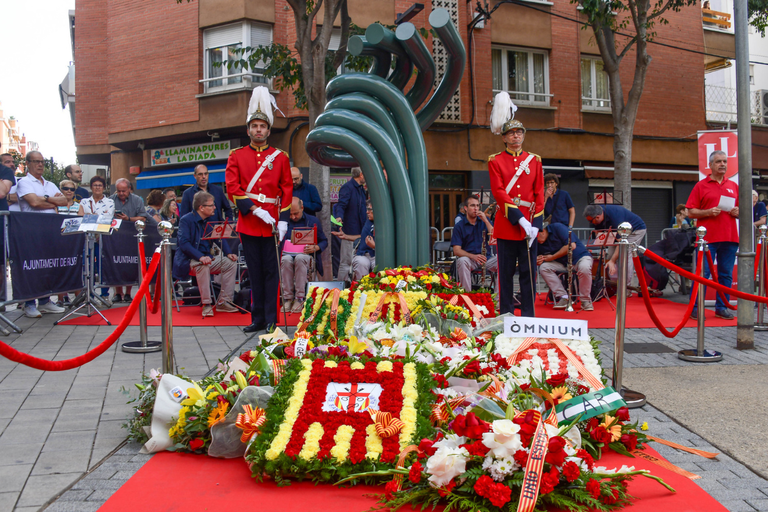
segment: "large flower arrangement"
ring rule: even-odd
[[[270,402],[261,433],[252,444],[246,457],[256,479],[268,475],[279,482],[289,478],[309,478],[316,481],[336,481],[356,472],[392,467],[403,449],[433,431],[428,419],[433,396],[429,391],[434,384],[425,364],[365,358],[361,360],[332,357],[328,359],[295,359],[291,361]]]
[[[480,291],[476,291],[474,292],[467,292],[459,294],[449,293],[441,293],[435,294],[440,298],[449,301],[453,300],[455,298],[457,305],[470,309],[465,298],[469,298],[485,319],[495,317],[496,304],[491,293]]]
[[[446,274],[437,272],[428,266],[414,268],[401,267],[373,272],[362,278],[359,282],[353,283],[352,288],[362,291],[420,291],[432,293],[461,293],[465,291]]]

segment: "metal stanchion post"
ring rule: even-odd
[[[160,351],[162,348],[160,341],[147,341],[147,303],[146,296],[142,296],[139,309],[140,340],[123,343],[122,348],[123,352],[136,353],[144,353]],[[138,283],[140,288],[143,280],[141,259],[146,257],[143,250],[144,231],[145,225],[144,221],[139,220],[135,222],[135,227],[137,231],[136,237],[139,243],[139,250],[138,252],[139,260],[138,264],[139,268],[139,278]],[[160,286],[160,280],[156,280],[156,286]]]
[[[705,327],[705,286],[699,282],[698,288],[697,305],[697,349],[686,349],[678,352],[679,359],[691,362],[714,362],[721,361],[723,357],[721,352],[704,349]],[[705,253],[702,265],[706,264],[706,253],[708,250],[708,245],[704,239],[707,231],[705,227],[701,226],[696,229],[698,250]]]
[[[766,297],[765,278],[766,238],[766,234],[768,231],[768,225],[763,224],[758,228],[760,232],[760,244],[761,248],[759,256],[758,269],[758,292],[759,296]],[[757,303],[758,310],[757,315],[757,320],[754,329],[757,331],[764,331],[768,330],[768,326],[764,321],[764,316],[765,304]]]
[[[625,222],[619,225],[617,230],[620,238],[617,249],[619,253],[618,259],[619,263],[618,274],[617,297],[613,370],[612,380],[613,388],[621,394],[628,408],[642,407],[647,402],[644,394],[622,387],[625,324],[628,280],[627,276],[630,245],[628,238],[632,231],[631,223]]]
[[[171,223],[167,221],[161,221],[158,226],[158,231],[162,237],[161,246],[161,272],[158,281],[158,285],[161,286],[161,332],[162,354],[162,373],[176,373],[173,348],[172,316],[173,302],[173,292],[171,252],[171,244],[170,239],[173,232],[173,227]]]

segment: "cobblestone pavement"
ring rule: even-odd
[[[44,373],[0,359],[0,512],[44,510],[51,512],[96,510],[151,457],[139,454],[138,445],[124,444],[125,432],[120,426],[131,412],[121,388],[131,388],[142,372],[160,366],[160,354],[130,354],[120,351],[119,343],[94,361],[78,369],[57,373]],[[685,329],[674,339],[666,339],[653,329],[627,329],[626,344],[632,344],[661,343],[670,353],[625,353],[624,385],[647,394],[649,405],[632,411],[633,420],[648,421],[652,435],[722,454],[710,461],[660,445],[653,446],[670,461],[703,477],[695,482],[731,511],[768,511],[768,470],[765,463],[765,442],[757,442],[755,448],[739,451],[739,445],[759,432],[768,432],[759,399],[768,393],[766,379],[756,377],[768,360],[768,333],[756,333],[755,350],[741,351],[735,350],[735,327],[707,328],[706,347],[723,352],[723,362],[707,364],[688,363],[677,359],[676,350],[696,347],[696,329]],[[38,320],[22,318],[17,321],[25,333],[2,338],[16,348],[39,357],[58,359],[76,357],[101,342],[115,327],[53,326],[53,318],[46,316]],[[176,327],[173,334],[179,368],[190,377],[199,378],[247,338],[237,327]],[[610,368],[613,355],[613,330],[590,331],[601,342],[603,364]],[[138,339],[138,327],[129,327],[120,342]],[[159,328],[149,328],[149,339],[159,339]],[[14,311],[8,315],[14,320],[18,313]],[[683,390],[672,394],[675,385]]]

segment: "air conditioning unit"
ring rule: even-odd
[[[759,90],[755,92],[756,96],[755,100],[757,104],[757,109],[758,119],[755,121],[759,124],[768,125],[768,90]]]

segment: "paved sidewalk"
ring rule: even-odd
[[[96,510],[150,458],[138,453],[138,445],[122,445],[126,433],[120,426],[132,412],[120,387],[132,388],[142,372],[160,366],[160,353],[143,355],[123,353],[117,344],[97,359],[78,369],[57,373],[45,373],[0,360],[0,512],[44,510],[51,512]],[[756,333],[756,350],[740,352],[735,349],[735,327],[707,329],[707,347],[724,352],[722,363],[698,364],[677,360],[676,350],[696,347],[696,330],[684,329],[676,339],[666,339],[653,329],[627,329],[627,344],[660,343],[672,350],[668,353],[625,354],[624,384],[648,395],[649,405],[633,411],[633,417],[648,422],[653,435],[722,454],[712,461],[661,446],[653,446],[672,462],[703,477],[696,482],[731,511],[768,511],[768,469],[765,454],[767,423],[760,400],[768,394],[768,379],[760,376],[768,359],[768,333]],[[22,318],[17,321],[26,332],[2,339],[20,350],[43,358],[61,359],[78,356],[102,341],[115,327],[52,326],[54,319],[49,315],[37,320]],[[190,377],[198,378],[247,338],[238,327],[175,327],[174,340],[179,367]],[[603,364],[610,368],[613,354],[613,330],[594,330],[590,332],[601,341]],[[138,339],[138,327],[129,327],[120,342]],[[159,328],[149,328],[150,339],[159,339]],[[8,313],[13,320],[18,312]]]

